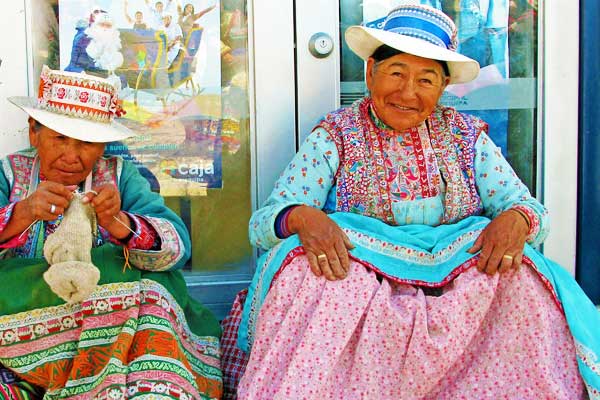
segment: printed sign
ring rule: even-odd
[[[140,134],[135,137],[122,142],[107,144],[107,153],[119,155],[136,164],[154,189],[167,196],[205,195],[207,188],[221,188],[221,75],[220,6],[218,0],[190,0],[182,2],[178,0],[94,0],[59,0],[60,69],[105,76],[120,88],[119,94],[126,112],[124,123]]]

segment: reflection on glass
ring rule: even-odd
[[[537,0],[420,0],[421,4],[425,4],[442,10],[454,20],[458,29],[458,51],[478,61],[481,66],[481,73],[477,80],[467,84],[449,86],[441,100],[442,104],[453,106],[461,111],[476,115],[488,122],[490,135],[503,152],[525,184],[535,193],[536,151],[536,118]],[[341,0],[340,5],[341,28],[343,32],[350,25],[363,23],[373,27],[395,6],[399,4],[401,0]],[[364,63],[348,49],[345,42],[342,47],[341,88],[341,105],[347,105],[366,94],[364,80]]]
[[[160,192],[169,206],[181,215],[190,230],[193,246],[189,268],[194,272],[213,276],[219,273],[250,275],[249,267],[253,253],[247,239],[247,222],[251,212],[250,189],[250,140],[248,102],[247,16],[245,0],[32,0],[34,27],[34,71],[39,71],[44,63],[56,69],[100,75],[113,80],[119,87],[125,113],[125,123],[140,134],[132,139],[107,145],[107,152],[120,155],[136,164],[155,190]]]

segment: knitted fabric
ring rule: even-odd
[[[100,272],[91,262],[91,251],[93,239],[92,230],[93,232],[95,214],[90,205],[82,203],[83,195],[76,193],[73,198],[63,217],[61,224],[46,240],[44,246],[44,256],[50,265],[49,269],[42,275],[54,293],[69,303],[75,303],[85,300],[94,290],[100,278]]]

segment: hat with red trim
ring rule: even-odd
[[[52,70],[44,65],[41,73],[38,94],[37,98],[25,97],[11,97],[7,99],[20,108],[41,124],[59,133],[79,140],[93,142],[110,142],[125,139],[136,134],[116,120],[126,112],[122,108],[117,92],[117,88],[106,79],[83,73],[77,73]]]

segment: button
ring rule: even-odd
[[[312,35],[309,41],[309,50],[312,55],[318,58],[324,58],[331,54],[334,48],[334,44],[333,40],[329,34],[323,32],[319,32]]]

